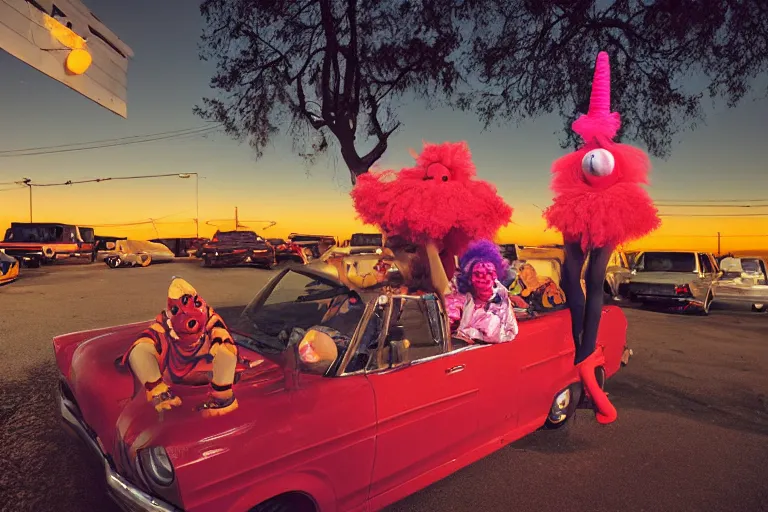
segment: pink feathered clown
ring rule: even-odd
[[[610,111],[610,70],[608,53],[600,52],[597,58],[588,113],[579,117],[571,126],[585,142],[580,149],[555,161],[552,168],[553,176],[551,187],[555,195],[554,202],[544,213],[548,226],[559,230],[563,235],[566,255],[563,273],[563,287],[571,313],[573,338],[576,346],[575,362],[584,385],[595,406],[597,420],[601,423],[610,423],[618,417],[615,409],[596,381],[595,368],[603,364],[602,348],[598,349],[596,343],[603,302],[603,286],[607,264],[614,249],[625,242],[643,237],[659,227],[660,219],[650,197],[640,185],[647,184],[650,165],[649,157],[640,149],[612,141],[620,127],[620,114]],[[586,297],[579,282],[587,256]]]
[[[476,171],[468,145],[464,142],[447,142],[440,144],[425,143],[421,154],[417,155],[415,166],[398,171],[370,172],[360,176],[351,194],[360,219],[365,223],[378,226],[389,239],[398,239],[416,247],[410,269],[418,267],[431,274],[431,282],[441,296],[449,292],[449,282],[455,270],[455,257],[460,255],[472,240],[485,238],[492,239],[500,228],[511,221],[512,209],[497,193],[496,188],[488,182],[476,179]],[[417,280],[416,271],[410,271],[409,280]],[[398,256],[398,267],[406,266],[402,261]]]

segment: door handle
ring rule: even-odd
[[[449,375],[463,371],[465,369],[465,365],[461,364],[463,365],[459,365],[446,369],[445,373]]]

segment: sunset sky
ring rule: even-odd
[[[356,221],[349,197],[349,176],[342,162],[333,157],[308,169],[293,152],[290,137],[281,135],[257,162],[251,149],[219,134],[207,136],[50,155],[0,158],[0,184],[29,177],[40,183],[103,177],[172,173],[199,173],[200,235],[209,236],[217,229],[206,222],[232,228],[235,206],[243,223],[268,236],[283,236],[294,231],[329,233],[342,237],[365,228]],[[207,93],[214,66],[199,60],[197,47],[203,24],[195,1],[181,9],[176,2],[86,0],[86,5],[135,51],[128,72],[128,119],[122,119],[0,50],[0,151],[139,135],[203,126],[191,109]],[[730,111],[721,103],[708,108],[707,125],[679,135],[669,160],[653,159],[651,194],[656,201],[767,200],[763,208],[699,208],[661,207],[665,222],[659,232],[633,246],[645,248],[696,248],[716,250],[718,232],[722,232],[722,250],[768,249],[768,216],[734,217],[743,213],[768,214],[768,169],[766,161],[768,98],[754,94]],[[526,244],[559,242],[559,234],[545,230],[540,209],[550,204],[549,173],[551,162],[566,152],[558,147],[562,120],[551,116],[483,131],[480,123],[470,114],[448,110],[429,110],[417,103],[399,108],[402,127],[390,140],[389,150],[378,166],[397,169],[413,162],[408,148],[420,149],[422,141],[466,140],[471,147],[480,177],[496,184],[501,195],[515,208],[514,223],[500,232],[499,241]],[[34,220],[96,225],[96,233],[145,238],[195,235],[195,179],[164,178],[33,189]],[[29,190],[0,185],[0,230],[13,221],[29,221]],[[100,226],[142,222],[157,218],[156,225]],[[277,221],[277,225],[264,232],[258,220]],[[755,84],[764,93],[768,77],[762,75]],[[730,216],[705,217],[706,212]]]

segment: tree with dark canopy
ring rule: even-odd
[[[618,136],[643,142],[655,157],[669,157],[673,135],[682,129],[693,128],[703,120],[702,101],[706,91],[712,99],[724,99],[729,107],[735,106],[750,90],[757,76],[768,71],[768,0],[467,0],[474,24],[487,30],[476,30],[467,62],[479,82],[475,93],[462,93],[457,105],[467,110],[475,111],[486,126],[495,121],[516,121],[556,111],[564,120],[563,147],[577,147],[577,137],[570,127],[574,119],[588,108],[592,69],[597,52],[604,50],[610,55],[612,74],[612,110],[622,112],[622,129]]]
[[[458,65],[449,58],[460,44],[459,28],[445,12],[450,12],[451,0],[382,1],[376,0],[203,0],[200,10],[208,25],[203,36],[204,58],[216,58],[218,69],[210,84],[225,97],[205,98],[196,112],[204,118],[222,123],[227,133],[241,140],[247,139],[258,155],[282,126],[289,126],[295,141],[307,141],[310,130],[318,131],[320,137],[303,156],[311,161],[330,146],[328,138],[332,134],[355,183],[355,177],[367,171],[386,151],[389,137],[399,126],[391,106],[392,102],[407,92],[432,102],[450,96],[459,78]],[[361,148],[372,138],[376,141],[371,150],[362,152]]]
[[[208,25],[203,37],[204,57],[216,59],[218,68],[210,84],[220,93],[194,109],[202,117],[222,123],[229,136],[248,140],[259,156],[272,137],[288,126],[297,144],[316,138],[311,150],[299,152],[311,162],[335,141],[354,181],[384,154],[390,135],[399,127],[394,109],[396,100],[406,95],[426,100],[427,108],[444,100],[477,114],[486,127],[497,121],[516,121],[555,112],[565,120],[563,147],[576,147],[571,122],[588,107],[593,59],[603,49],[611,55],[613,110],[623,112],[622,136],[644,143],[653,156],[668,157],[674,134],[704,121],[702,102],[706,95],[734,106],[752,89],[756,77],[768,70],[768,0],[221,0],[204,0],[200,9]]]

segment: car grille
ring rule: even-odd
[[[657,284],[635,283],[630,283],[629,289],[631,294],[666,296],[676,296],[675,290],[675,286],[670,284]]]

